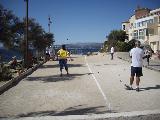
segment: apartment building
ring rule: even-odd
[[[122,30],[126,31],[127,35],[128,35],[128,39],[129,41],[133,39],[139,40],[142,44],[150,45],[154,52],[157,52],[155,51],[160,50],[160,8],[152,10],[151,10],[147,8],[143,8],[137,7],[136,11],[135,9],[135,14],[130,17],[128,21],[122,22]]]

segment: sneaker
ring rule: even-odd
[[[125,83],[126,90],[133,90],[133,88],[126,84]]]
[[[67,77],[68,76],[71,74],[67,73]]]
[[[137,93],[138,92],[140,91],[138,86],[136,89]]]

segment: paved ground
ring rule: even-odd
[[[144,68],[143,67],[144,75],[141,79],[141,92],[132,91],[128,91],[124,89],[124,84],[129,82],[130,68],[130,63],[117,58],[110,60],[110,56],[105,54],[101,54],[99,55],[89,56],[85,58],[84,56],[75,56],[74,61],[69,61],[70,67],[70,76],[65,75],[62,77],[59,76],[58,61],[50,61],[46,63],[32,74],[23,80],[16,86],[7,91],[0,96],[0,117],[9,117],[14,116],[18,117],[25,116],[30,117],[39,116],[43,116],[74,115],[85,115],[105,113],[112,112],[116,112],[139,111],[160,109],[160,76],[159,72],[158,72]]]

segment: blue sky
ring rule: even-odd
[[[111,30],[120,29],[121,29],[121,22],[128,20],[129,17],[134,14],[134,11],[137,6],[138,5],[142,7],[146,7],[152,9],[160,8],[160,0],[29,0],[29,17],[35,18],[37,22],[39,22],[46,31],[48,32],[48,15],[52,16],[51,17],[52,24],[51,25],[51,32],[54,33],[55,37],[56,44],[68,43],[91,42],[104,42],[105,38],[105,36],[109,34]],[[22,18],[25,16],[25,4],[24,0],[0,0],[0,2],[4,7],[13,11],[13,13]]]

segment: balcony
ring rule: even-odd
[[[149,42],[153,42],[160,41],[160,36],[158,35],[149,35]]]
[[[153,24],[149,23],[147,24],[147,28],[153,28],[160,27],[160,23],[151,23]]]

